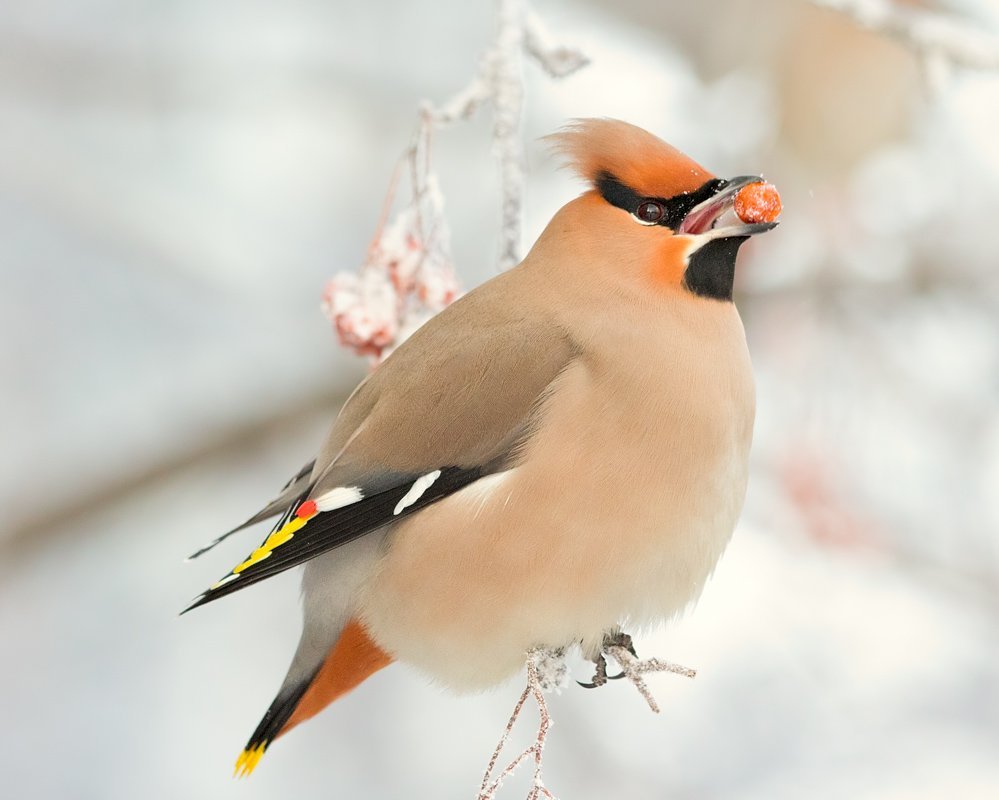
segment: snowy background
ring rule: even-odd
[[[274,747],[248,782],[232,782],[230,765],[279,685],[298,636],[297,577],[291,573],[178,621],[176,611],[248,549],[246,540],[192,565],[182,557],[248,514],[306,460],[366,364],[339,348],[318,303],[326,279],[362,261],[397,157],[408,141],[421,98],[441,102],[465,85],[493,31],[490,2],[150,1],[17,0],[0,5],[0,395],[2,406],[0,573],[1,794],[29,798],[471,797],[520,687],[517,681],[482,697],[450,698],[405,667],[394,666]],[[783,192],[783,226],[743,249],[739,298],[760,386],[755,462],[744,521],[697,609],[688,618],[638,642],[640,650],[699,668],[698,679],[652,678],[664,714],[654,717],[627,685],[555,697],[545,779],[560,797],[904,799],[999,797],[999,138],[999,73],[956,70],[930,90],[910,49],[800,0],[665,2],[661,0],[547,0],[538,6],[554,34],[586,51],[593,65],[560,83],[527,69],[525,127],[529,167],[525,245],[578,188],[536,141],[572,116],[618,116],[653,130],[721,175],[763,172]],[[495,274],[498,192],[486,113],[434,140],[459,275],[468,287]],[[986,0],[928,4],[981,31],[999,31],[999,7]],[[500,797],[523,797],[517,782]]]

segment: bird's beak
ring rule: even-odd
[[[679,227],[678,234],[698,235],[707,240],[735,237],[746,237],[771,230],[779,224],[776,222],[746,223],[739,219],[734,210],[736,196],[742,188],[748,185],[763,182],[763,178],[758,176],[741,176],[722,182],[715,194],[697,205],[688,213]]]

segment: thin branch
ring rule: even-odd
[[[493,800],[504,779],[509,776],[527,759],[533,758],[535,765],[532,786],[526,800],[556,799],[544,785],[542,777],[543,751],[552,722],[544,696],[545,692],[559,689],[569,681],[564,649],[537,648],[528,652],[526,661],[527,685],[519,698],[503,733],[489,761],[476,800]],[[668,672],[690,678],[697,676],[695,670],[658,659],[638,660],[631,645],[631,637],[618,633],[605,639],[601,652],[611,656],[618,662],[627,677],[646,701],[652,711],[658,714],[660,710],[642,676],[649,673]],[[534,699],[539,711],[539,726],[534,742],[522,751],[494,778],[494,774],[502,752],[525,705],[530,698]],[[588,687],[607,686],[607,676],[603,673],[603,680]],[[605,666],[602,656],[597,662],[599,673]]]
[[[523,101],[523,63],[526,54],[536,61],[554,78],[566,77],[590,62],[579,50],[555,43],[540,18],[525,0],[498,0],[496,33],[493,43],[481,58],[477,74],[467,86],[438,108],[425,104],[422,111],[437,127],[468,119],[481,105],[490,104],[493,110],[493,152],[499,164],[501,187],[501,221],[498,266],[505,270],[519,262],[524,190],[524,148],[520,133]]]
[[[532,785],[527,800],[537,800],[542,797],[555,800],[554,796],[544,785],[542,777],[543,750],[552,722],[544,696],[544,692],[559,687],[564,681],[566,672],[562,650],[535,649],[529,652],[527,658],[527,686],[520,697],[484,773],[477,800],[493,800],[504,779],[513,773],[521,763],[530,757],[534,759],[535,765]],[[539,727],[534,742],[509,763],[495,779],[493,774],[501,754],[528,699],[533,697],[539,712]]]
[[[557,79],[567,77],[590,63],[588,57],[577,49],[556,43],[553,39],[544,22],[532,8],[527,7],[524,18],[525,32],[525,47],[529,55],[537,61],[551,77]]]
[[[525,185],[525,160],[521,132],[524,57],[531,56],[553,77],[564,77],[588,63],[587,57],[570,48],[556,44],[526,0],[498,0],[496,36],[471,81],[442,105],[421,104],[414,138],[401,160],[409,165],[412,199],[390,225],[387,216],[394,203],[400,168],[396,169],[374,238],[359,272],[339,272],[325,287],[322,306],[342,344],[378,364],[415,329],[461,294],[451,258],[443,198],[431,167],[430,149],[434,129],[469,119],[481,105],[490,104],[493,109],[493,151],[499,163],[502,194],[498,265],[503,270],[519,262]]]
[[[614,645],[607,648],[607,652],[619,663],[624,673],[640,693],[654,713],[660,713],[660,709],[642,676],[649,673],[668,672],[692,679],[696,676],[696,670],[656,658],[641,660],[635,657],[626,647]]]

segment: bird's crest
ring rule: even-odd
[[[643,196],[668,197],[695,190],[714,177],[711,173],[670,145],[639,127],[614,119],[595,118],[575,120],[558,132],[546,138],[558,152],[564,156],[569,167],[585,180],[594,185],[609,175]]]

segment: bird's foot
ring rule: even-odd
[[[613,647],[621,647],[625,649],[634,657],[638,658],[631,636],[618,629],[605,635],[602,644],[602,651],[606,653]]]
[[[594,660],[596,666],[594,675],[590,683],[576,682],[584,688],[595,688],[605,685],[608,681],[627,677],[647,702],[652,711],[658,713],[660,710],[642,675],[657,672],[669,672],[691,678],[695,677],[696,671],[692,669],[658,659],[639,659],[631,637],[622,631],[616,630],[605,635],[600,652]],[[610,656],[620,665],[622,672],[617,675],[608,675],[606,656]]]
[[[604,641],[602,647],[603,652],[614,654],[610,649],[615,647],[623,648],[636,659],[638,658],[633,642],[632,637],[620,630],[617,630],[604,636]],[[623,671],[617,675],[607,676],[608,680],[617,680],[627,676],[627,672]]]
[[[576,682],[583,688],[597,688],[606,684],[608,680],[617,680],[627,676],[623,671],[617,675],[608,675],[605,654],[610,652],[609,648],[616,646],[623,647],[637,658],[631,637],[618,629],[605,635],[601,646],[601,650],[593,660],[595,665],[595,673],[590,683]]]

